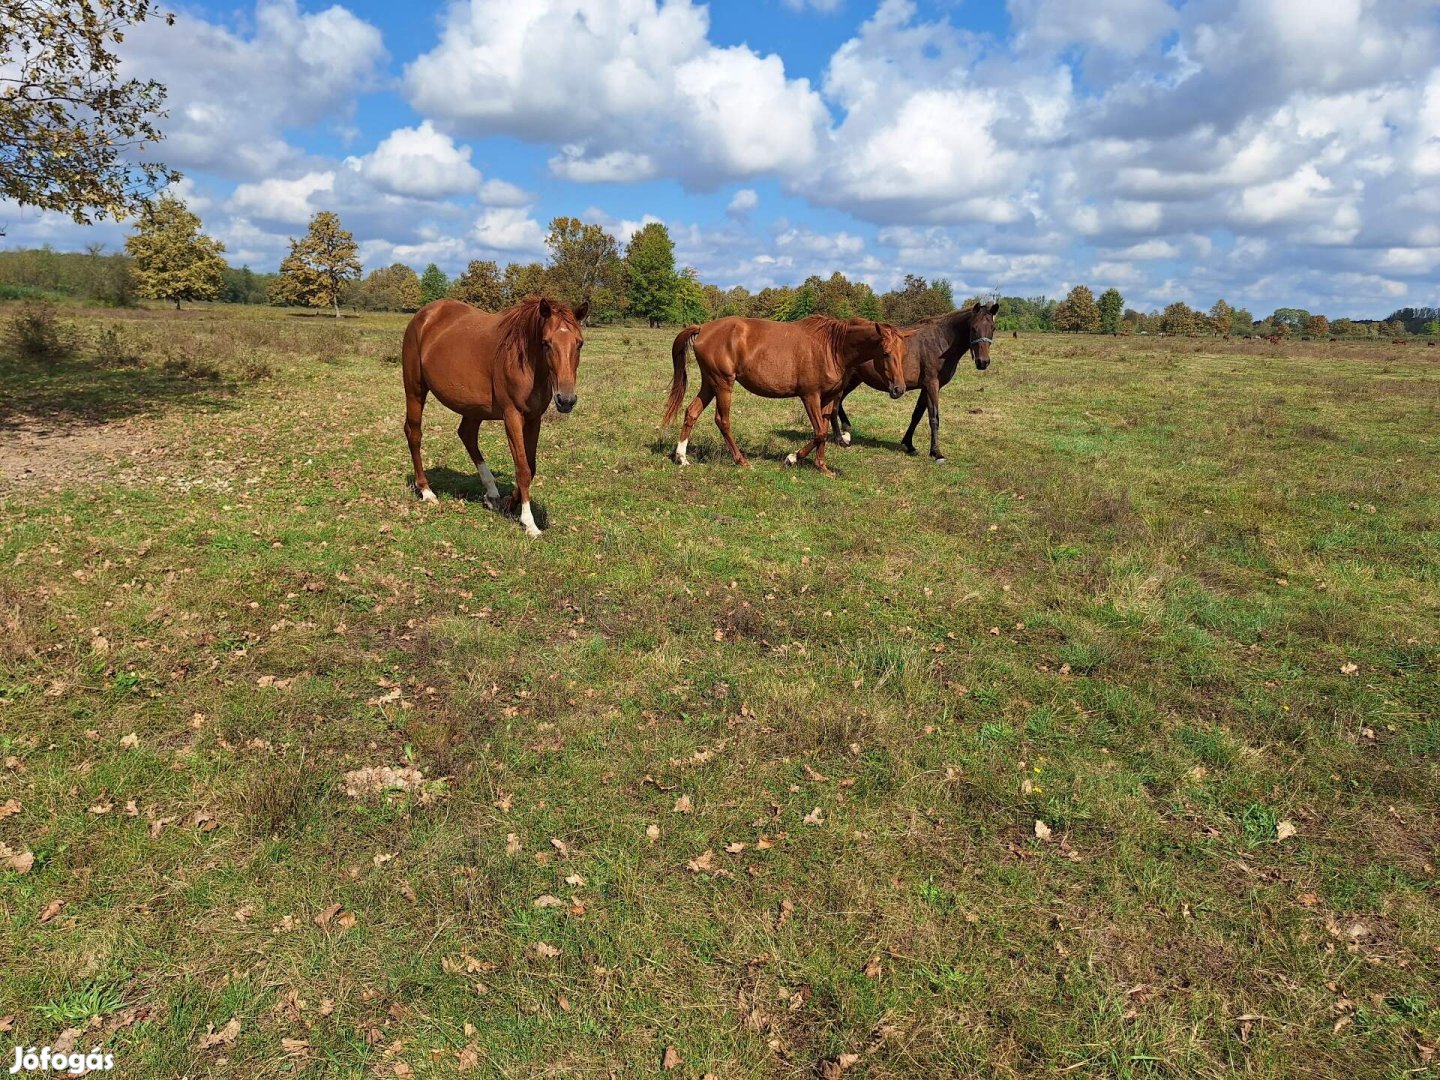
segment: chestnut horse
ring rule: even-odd
[[[569,413],[576,403],[576,376],[583,339],[581,323],[588,312],[588,301],[573,311],[565,304],[542,297],[532,297],[492,315],[455,300],[442,299],[420,308],[408,325],[403,339],[402,368],[406,399],[405,431],[413,461],[415,484],[423,501],[435,501],[421,462],[422,415],[428,392],[463,418],[457,431],[485,485],[487,506],[497,506],[501,493],[477,443],[482,420],[502,420],[514,463],[515,484],[509,504],[531,538],[541,535],[530,508],[529,487],[535,474],[539,429],[552,397],[559,412]]]
[[[912,440],[922,414],[928,409],[931,439],[930,456],[939,464],[946,460],[939,448],[939,391],[953,378],[961,356],[972,353],[976,369],[984,371],[990,364],[989,346],[992,342],[998,304],[978,304],[923,320],[907,328],[916,336],[907,345],[904,368],[906,390],[922,389],[901,445],[911,455],[917,454]],[[832,419],[838,441],[843,445],[850,445],[850,422],[842,401],[861,383],[883,391],[889,389],[888,376],[871,365],[858,368],[850,376],[837,401]]]
[[[833,476],[824,459],[830,412],[846,384],[847,376],[860,365],[869,364],[889,382],[892,398],[903,395],[904,338],[910,335],[889,325],[865,320],[844,321],[816,314],[794,323],[728,316],[703,325],[686,326],[672,342],[674,373],[662,424],[668,425],[678,413],[687,386],[686,351],[692,341],[702,380],[700,390],[686,412],[674,457],[679,464],[688,465],[687,448],[692,428],[713,397],[716,407],[716,422],[737,466],[749,465],[730,433],[730,409],[733,385],[737,381],[750,392],[766,398],[801,397],[814,432],[814,439],[785,459],[790,466],[816,449],[816,466],[824,475]]]

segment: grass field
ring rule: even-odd
[[[488,511],[449,414],[431,402],[424,451],[439,504],[420,506],[410,488],[397,353],[403,317],[332,321],[217,309],[78,317],[86,343],[114,322],[109,358],[0,362],[0,843],[0,1048],[67,1041],[113,1052],[118,1076],[877,1077],[1440,1077],[1440,351],[1416,347],[1048,337],[999,340],[990,372],[963,371],[943,394],[944,467],[896,450],[913,398],[852,397],[857,444],[829,454],[839,479],[780,465],[806,434],[799,406],[736,395],[735,432],[755,467],[734,469],[708,413],[680,470],[657,423],[670,373],[669,331],[591,329],[574,415],[546,420],[536,494],[543,539]],[[512,468],[497,424],[480,439],[505,491]],[[365,792],[379,766],[405,787]]]

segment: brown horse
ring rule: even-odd
[[[930,456],[939,464],[946,461],[938,446],[939,414],[939,391],[954,377],[960,358],[968,352],[972,354],[976,368],[983,372],[990,364],[989,347],[993,339],[998,302],[988,305],[981,303],[923,320],[906,329],[915,336],[906,349],[904,370],[906,390],[922,389],[901,445],[911,455],[917,454],[912,440],[922,414],[928,409],[931,438]],[[849,377],[836,403],[832,419],[838,441],[843,445],[850,445],[850,421],[843,407],[844,398],[862,383],[883,391],[890,389],[889,377],[871,365],[858,367]]]
[[[753,393],[768,398],[801,397],[815,435],[799,452],[788,455],[786,463],[792,465],[815,449],[817,468],[826,476],[833,476],[824,459],[829,414],[851,371],[867,362],[889,379],[892,397],[903,394],[904,333],[887,324],[857,319],[848,322],[817,314],[793,323],[730,316],[703,325],[686,326],[672,344],[674,374],[662,423],[668,425],[678,413],[687,386],[686,351],[692,341],[702,380],[699,392],[687,410],[675,453],[677,463],[688,465],[687,450],[691,430],[710,401],[715,399],[717,424],[737,466],[749,465],[730,433],[730,410],[733,384],[737,382]]]
[[[502,420],[515,466],[515,484],[509,504],[531,538],[541,535],[530,509],[529,490],[535,471],[540,422],[552,399],[560,412],[569,413],[576,403],[576,376],[583,339],[581,323],[588,312],[588,301],[575,310],[543,297],[532,297],[492,315],[455,300],[438,300],[420,309],[407,326],[403,342],[402,368],[406,398],[405,432],[412,455],[416,488],[423,501],[435,501],[421,462],[422,415],[427,394],[433,392],[440,402],[463,417],[457,431],[486,487],[486,505],[495,506],[501,495],[477,442],[482,420]]]

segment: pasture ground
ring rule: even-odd
[[[852,397],[857,445],[830,453],[839,480],[779,463],[805,436],[798,406],[736,396],[735,431],[755,467],[735,470],[707,413],[682,472],[656,425],[670,373],[669,331],[590,330],[575,414],[546,420],[536,493],[544,539],[488,511],[449,414],[431,402],[424,450],[439,504],[415,502],[400,425],[399,316],[341,320],[220,309],[74,314],[79,353],[50,364],[0,357],[0,969],[0,1045],[103,1044],[121,1076],[1037,1077],[1440,1076],[1440,441],[1440,351],[1416,347],[1043,337],[999,340],[990,372],[963,371],[943,394],[945,467],[896,452],[910,406],[869,392]],[[397,769],[408,788],[366,794],[354,770]],[[497,424],[480,438],[505,491],[512,468]]]

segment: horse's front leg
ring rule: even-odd
[[[534,520],[530,503],[530,486],[533,475],[530,452],[527,448],[528,418],[515,409],[509,409],[504,413],[503,420],[515,470],[515,487],[510,500],[511,513],[517,512],[528,536],[536,539],[541,533]],[[538,418],[535,431],[538,437]]]
[[[786,464],[794,465],[809,454],[813,448],[816,453],[816,465],[822,474],[832,478],[835,474],[825,463],[824,457],[830,419],[827,414],[827,407],[823,405],[819,394],[806,394],[802,399],[808,417],[811,423],[814,437],[797,453],[793,453],[787,457]]]
[[[926,398],[923,391],[919,396],[901,444],[906,453],[913,456],[917,453],[913,443],[913,437],[922,416],[926,408]]]
[[[939,389],[938,381],[926,382],[923,396],[928,412],[931,437],[930,457],[938,464],[944,463],[946,459],[940,450],[938,442],[939,420]]]

